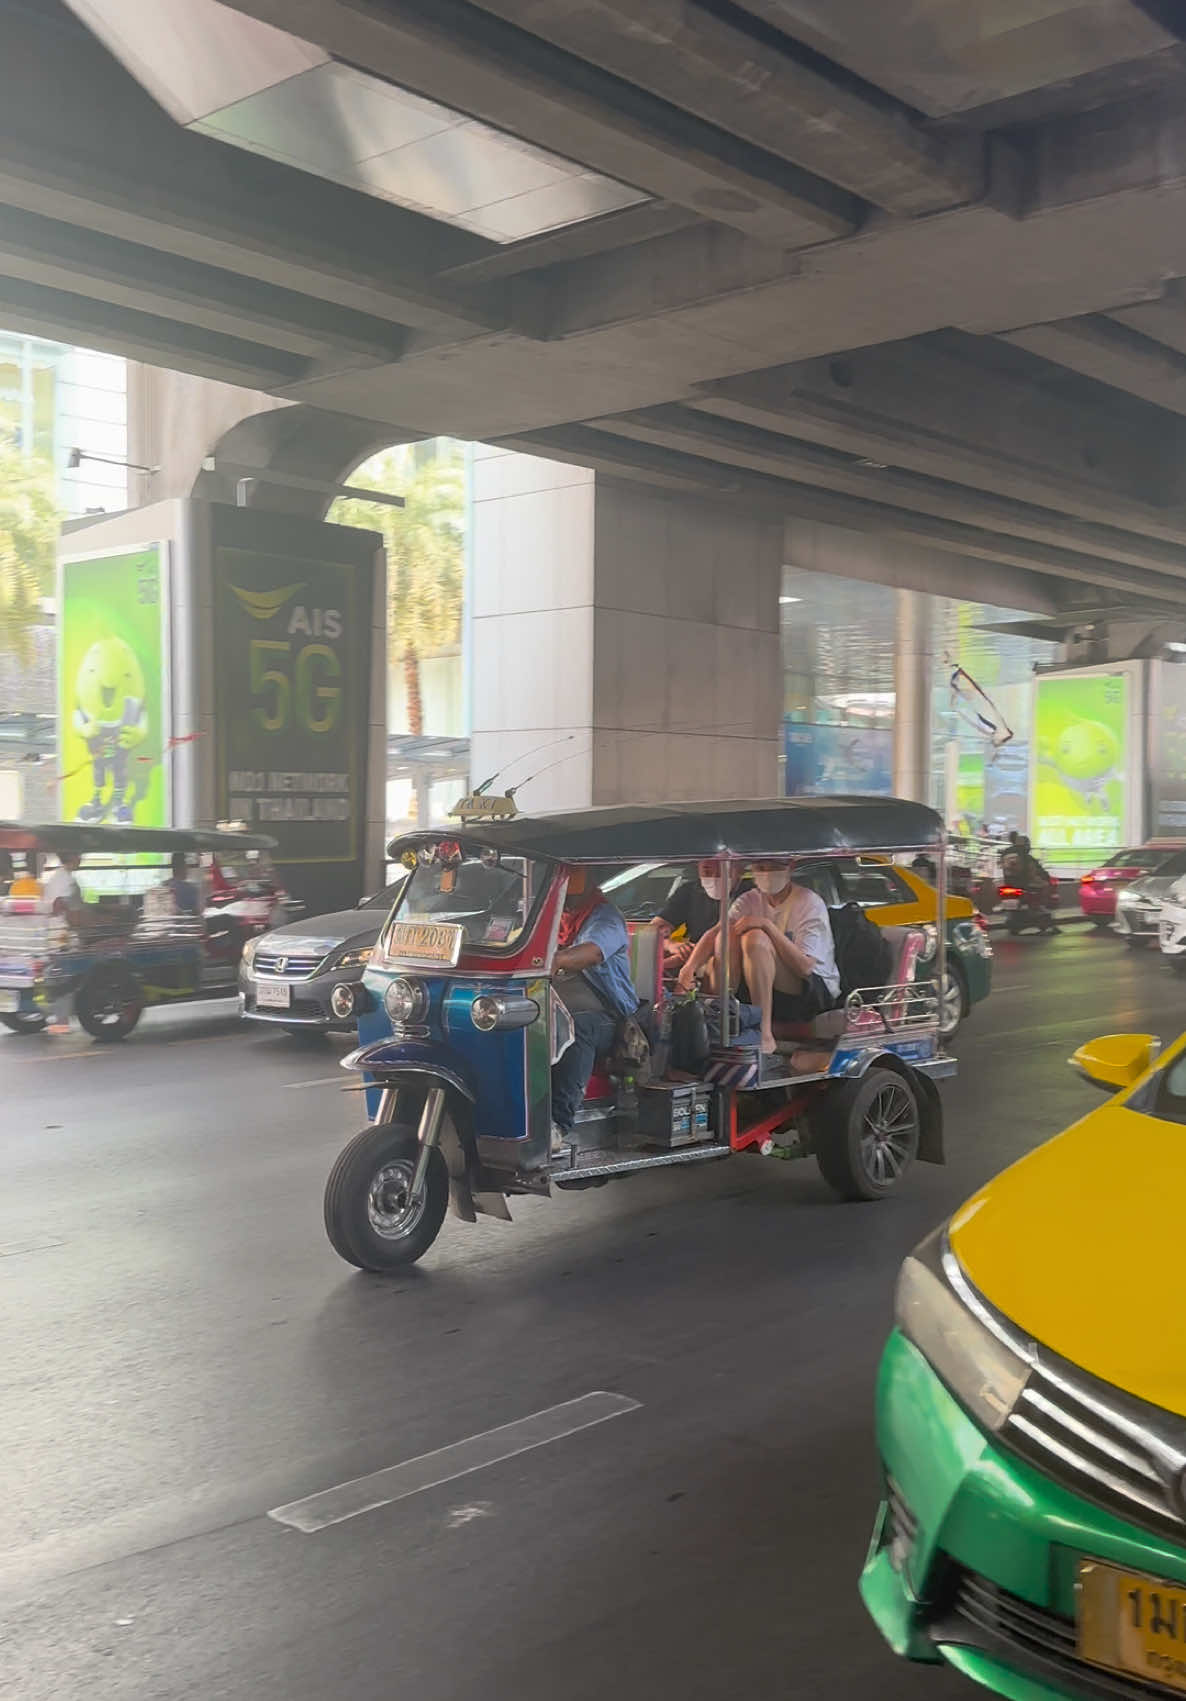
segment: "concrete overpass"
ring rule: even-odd
[[[668,489],[733,499],[1020,569],[1049,609],[1177,608],[1186,567],[1186,13],[1155,0],[939,0],[923,9],[904,0],[579,0],[241,0],[140,6],[131,0],[0,0],[0,319],[14,327],[73,339],[374,423],[392,435],[443,432],[508,444]],[[397,204],[400,157],[387,177],[358,169],[377,139],[342,134],[371,124],[367,96],[391,83],[533,145],[528,161],[578,162],[592,215],[515,239],[443,198],[438,217]],[[327,119],[319,76],[343,68],[355,84]],[[211,44],[211,64],[181,33],[185,16]]]

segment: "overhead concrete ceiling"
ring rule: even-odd
[[[403,437],[440,432],[497,440],[676,490],[692,490],[964,555],[990,577],[1007,566],[1028,576],[1050,607],[1180,607],[1186,572],[1186,6],[1160,0],[590,0],[226,0],[218,5],[218,37],[279,41],[290,74],[279,147],[274,105],[203,132],[188,126],[256,99],[271,73],[247,52],[213,88],[191,61],[183,88],[170,86],[137,23],[161,12],[115,0],[0,0],[0,323],[230,380]],[[565,179],[622,186],[631,203],[600,215],[564,202],[561,222],[522,239],[480,234],[483,205],[511,204],[517,177],[467,178],[468,206],[452,178],[424,194],[419,159],[335,182],[325,162],[370,160],[369,94],[386,89],[412,113],[447,112],[498,147],[525,146]],[[343,68],[332,100],[309,96],[316,143],[300,153],[303,79]]]

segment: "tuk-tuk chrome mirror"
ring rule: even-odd
[[[1090,1083],[1108,1092],[1117,1092],[1133,1086],[1156,1060],[1162,1048],[1159,1037],[1149,1034],[1114,1034],[1101,1036],[1080,1046],[1068,1061]]]

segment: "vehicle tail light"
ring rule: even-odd
[[[1024,895],[1020,887],[1010,885],[999,887],[998,895],[1002,898],[1018,898]]]

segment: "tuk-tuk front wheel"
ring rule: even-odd
[[[405,1123],[373,1125],[359,1133],[341,1152],[328,1178],[324,1203],[325,1228],[332,1246],[345,1261],[371,1273],[387,1273],[415,1262],[430,1248],[440,1230],[449,1198],[448,1166],[436,1147],[430,1150],[424,1185],[419,1197],[412,1197],[412,1185],[420,1152],[416,1128]]]
[[[79,987],[75,1002],[75,1013],[83,1029],[99,1042],[115,1042],[125,1039],[137,1025],[143,1010],[143,999],[135,978],[129,973],[113,969],[97,971]]]
[[[840,1197],[852,1201],[880,1199],[891,1192],[912,1164],[918,1152],[921,1127],[920,1107],[912,1083],[894,1070],[872,1067],[861,1079],[848,1081],[829,1089],[814,1113],[815,1154],[822,1176]]]

